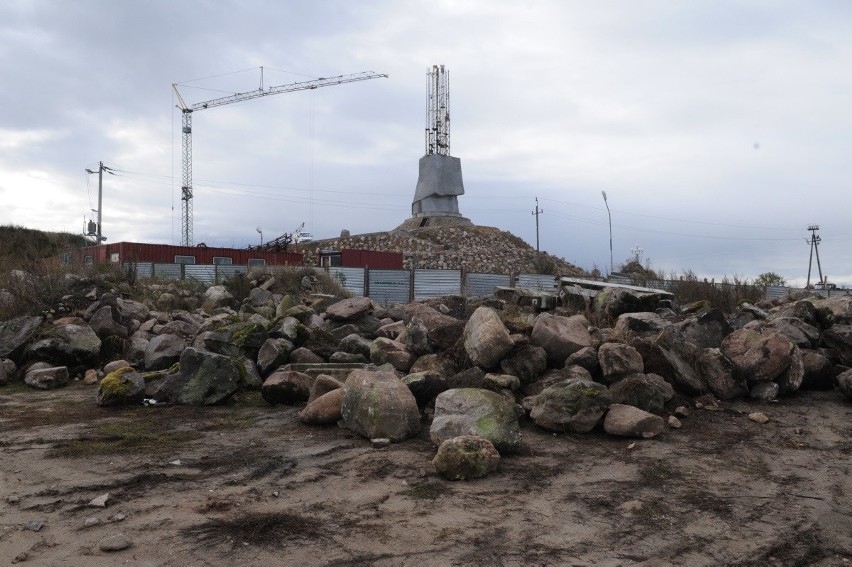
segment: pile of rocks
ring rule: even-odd
[[[543,252],[539,254],[530,245],[510,233],[496,228],[473,225],[414,228],[399,228],[393,231],[366,234],[314,241],[293,246],[293,250],[304,254],[305,265],[318,266],[318,255],[321,250],[361,249],[375,251],[398,252],[404,254],[405,269],[465,269],[472,272],[495,273],[506,273],[509,268],[516,273],[537,273],[546,265],[562,275],[585,275],[584,271],[561,258]]]
[[[467,307],[469,316],[454,317],[446,304],[457,306],[461,300],[380,307],[369,299],[276,293],[274,276],[255,276],[249,296],[239,304],[223,286],[215,286],[183,305],[201,305],[193,309],[156,310],[181,295],[168,286],[151,287],[146,303],[123,298],[113,290],[96,294],[86,309],[59,319],[29,315],[0,323],[0,386],[17,377],[33,388],[58,388],[77,378],[98,385],[98,405],[220,404],[242,389],[258,389],[269,404],[304,405],[299,416],[306,425],[338,424],[382,446],[419,435],[424,424],[438,449],[433,466],[447,478],[476,478],[494,470],[501,456],[521,447],[521,422],[526,419],[549,431],[585,433],[601,427],[608,434],[649,439],[679,425],[689,396],[724,399],[747,397],[766,402],[804,388],[829,389],[836,387],[852,401],[852,298],[803,298],[759,306],[743,304],[735,314],[725,314],[702,303],[683,309],[659,308],[652,312],[620,312],[643,303],[607,293],[609,304],[594,307],[614,318],[611,326],[592,326],[585,316],[563,310],[535,315],[491,298]]]

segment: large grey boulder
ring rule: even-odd
[[[439,475],[448,480],[464,480],[481,478],[496,470],[500,460],[500,454],[489,440],[475,435],[465,435],[445,440],[440,445],[432,463]]]
[[[390,339],[379,337],[372,342],[370,350],[370,361],[378,366],[388,363],[401,372],[408,372],[416,359],[415,355],[407,350],[405,344]]]
[[[341,410],[341,425],[367,438],[386,438],[392,441],[399,441],[418,435],[420,428],[420,416],[415,398],[407,386],[392,373],[375,371],[355,370],[346,379]]]
[[[514,345],[509,332],[494,309],[484,306],[479,306],[473,313],[464,328],[464,348],[473,363],[482,368],[488,369],[497,367],[502,359],[511,351]]]
[[[754,330],[745,328],[735,331],[726,337],[722,343],[721,351],[736,367],[749,384],[773,381],[788,369],[793,361],[794,354],[797,350],[795,346],[786,336],[776,332],[764,335]]]
[[[44,363],[36,363],[26,371],[24,383],[33,388],[45,390],[60,388],[66,385],[69,381],[69,374],[67,366],[52,367]]]
[[[342,417],[342,404],[344,392],[343,388],[337,388],[322,395],[313,400],[309,401],[305,408],[299,414],[299,420],[303,423],[309,425],[329,425],[337,423]]]
[[[430,432],[432,442],[439,445],[448,439],[462,435],[477,435],[491,441],[501,454],[517,451],[521,443],[521,435],[518,420],[517,406],[495,392],[477,388],[460,388],[448,390],[438,395],[435,401],[435,410]]]
[[[465,324],[464,322],[444,314],[437,310],[424,304],[412,303],[402,307],[404,320],[407,324],[414,317],[419,318],[426,327],[428,338],[431,344],[443,349],[451,348],[462,335]]]
[[[208,312],[212,312],[216,309],[235,306],[235,297],[227,290],[225,286],[219,285],[208,287],[204,294],[201,308]]]
[[[804,369],[804,374],[801,389],[825,390],[829,390],[833,388],[834,382],[834,366],[830,360],[822,354],[816,351],[803,349],[801,352]]]
[[[82,324],[69,323],[49,327],[42,338],[30,344],[26,350],[27,359],[45,361],[68,366],[93,365],[99,357],[102,341],[88,325]]]
[[[639,351],[643,358],[646,373],[658,374],[674,386],[676,391],[689,395],[700,395],[708,392],[708,387],[701,374],[694,366],[697,350],[694,346],[681,340],[679,335],[673,326],[668,326],[654,341],[635,341],[632,345]]]
[[[659,305],[659,295],[636,292],[625,288],[605,288],[594,297],[594,308],[596,313],[601,320],[613,320],[624,313],[645,312],[653,312]]]
[[[703,379],[712,393],[718,398],[724,400],[730,400],[745,396],[749,392],[744,379],[740,376],[737,369],[722,353],[719,348],[705,348],[698,352],[697,366]]]
[[[723,312],[716,308],[708,308],[696,314],[675,326],[678,335],[680,340],[688,343],[697,349],[708,348],[718,348],[723,340],[732,330]]]
[[[238,391],[242,383],[242,377],[244,370],[237,361],[225,356],[191,348],[185,348],[180,357],[180,371],[167,377],[153,397],[157,400],[189,405],[214,405],[225,401]]]
[[[414,396],[419,407],[424,407],[433,401],[437,395],[449,388],[446,379],[438,372],[432,370],[428,370],[409,374],[403,378],[403,383],[407,386]]]
[[[664,407],[666,402],[672,399],[674,392],[673,388],[660,376],[653,374],[636,373],[625,377],[616,382],[609,387],[609,392],[613,403],[630,405],[651,413],[658,414],[664,413]]]
[[[820,341],[821,335],[820,330],[816,327],[809,324],[800,319],[792,317],[777,317],[770,321],[762,324],[758,327],[761,333],[765,334],[773,332],[779,332],[785,336],[798,347],[804,349],[809,349],[818,345]]]
[[[597,354],[601,372],[602,380],[603,384],[611,384],[626,376],[644,372],[644,363],[641,354],[633,347],[627,344],[615,343],[604,343],[598,349]]]
[[[311,388],[315,380],[311,375],[296,371],[283,369],[274,372],[264,381],[261,390],[262,397],[269,403],[273,405],[280,404],[293,404],[307,401],[310,396]]]
[[[181,355],[186,348],[186,344],[182,338],[177,335],[169,334],[159,335],[150,340],[146,348],[144,358],[144,364],[146,369],[151,371],[167,369],[180,359]]]
[[[310,334],[308,330],[299,320],[294,317],[287,316],[278,321],[270,330],[268,335],[272,338],[282,338],[286,339],[295,345],[302,345]]]
[[[257,366],[258,370],[262,376],[267,376],[281,366],[288,363],[290,355],[294,349],[294,344],[283,338],[270,338],[264,342],[258,353],[257,360]]]
[[[592,346],[592,339],[588,329],[588,322],[584,316],[580,315],[566,317],[542,313],[537,317],[531,334],[530,343],[543,348],[547,352],[549,365],[556,367],[560,367],[564,365],[566,359],[572,354],[585,347]]]
[[[630,405],[618,404],[612,404],[604,420],[604,429],[608,434],[627,437],[652,438],[663,432],[665,427],[663,418]]]
[[[123,367],[110,372],[100,381],[97,396],[97,405],[107,407],[128,406],[141,404],[145,395],[146,386],[144,378],[131,367]]]
[[[326,310],[326,314],[328,318],[334,321],[352,321],[358,319],[372,311],[372,300],[368,297],[355,297],[342,300],[329,306]]]
[[[671,323],[657,314],[652,312],[639,312],[637,313],[626,313],[619,316],[615,321],[614,328],[620,335],[626,336],[633,334],[641,336],[656,336]]]
[[[428,330],[423,321],[418,316],[413,316],[406,325],[404,335],[404,340],[407,350],[413,353],[417,356],[421,356],[432,352],[433,348],[428,337]]]
[[[535,399],[530,416],[533,422],[546,429],[562,432],[586,433],[592,430],[606,412],[612,400],[606,386],[589,380],[568,379],[545,388]]]
[[[121,323],[117,310],[113,310],[111,306],[103,306],[94,312],[88,323],[94,332],[101,338],[111,337],[115,337],[123,339],[129,336],[128,328]]]
[[[824,331],[823,340],[826,345],[835,350],[841,362],[847,366],[852,366],[852,325],[848,324],[836,324]],[[1,357],[3,352],[0,352]]]
[[[837,376],[836,380],[838,388],[847,401],[852,402],[852,370],[847,370]]]
[[[515,347],[508,356],[500,362],[500,368],[504,373],[516,376],[521,380],[522,384],[526,384],[534,382],[547,369],[547,352],[541,347],[529,344],[523,344]]]
[[[355,354],[360,354],[366,358],[370,358],[370,352],[372,344],[371,340],[362,337],[355,333],[351,333],[340,340],[338,347],[340,351]]]

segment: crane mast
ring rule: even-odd
[[[178,103],[177,107],[182,111],[182,177],[181,196],[182,206],[181,229],[181,246],[193,246],[193,198],[192,175],[192,114],[197,111],[276,94],[281,94],[355,82],[379,78],[387,78],[388,75],[370,71],[352,74],[292,83],[265,88],[261,85],[259,89],[186,105],[175,83],[172,84]]]

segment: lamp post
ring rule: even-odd
[[[602,190],[601,192],[607,209],[609,220],[609,230],[610,238],[609,242],[610,246],[610,250],[611,266],[610,273],[614,272],[613,252],[612,241],[612,230],[611,215],[610,210],[608,206],[607,196],[606,192]]]

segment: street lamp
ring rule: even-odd
[[[611,215],[610,210],[608,206],[607,196],[606,192],[602,190],[601,192],[607,209],[609,220],[610,247],[611,267],[610,273],[614,272],[613,252],[612,239],[612,230]]]

